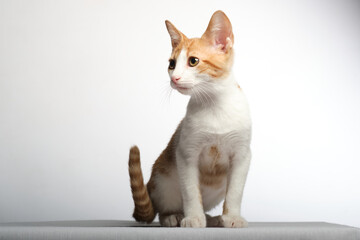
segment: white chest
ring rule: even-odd
[[[248,105],[244,95],[240,90],[236,89],[226,93],[226,95],[218,98],[216,102],[207,106],[201,106],[190,101],[188,106],[187,113],[182,123],[179,144],[188,149],[197,148],[203,148],[207,146],[217,145],[221,147],[222,151],[226,151],[233,146],[245,141],[250,141],[251,122]]]

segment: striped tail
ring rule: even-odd
[[[130,150],[129,159],[129,167],[130,183],[135,207],[133,215],[136,221],[141,222],[145,222],[150,223],[154,220],[155,216],[155,212],[148,192],[146,187],[144,184],[140,161],[140,152],[137,146],[133,146]]]

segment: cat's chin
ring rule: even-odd
[[[191,95],[191,91],[192,92],[190,88],[176,88],[177,91],[184,95]]]
[[[177,85],[172,82],[171,83],[171,87],[179,92],[184,95],[191,95],[192,89],[190,88],[182,87]]]

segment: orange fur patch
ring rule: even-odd
[[[229,210],[228,209],[226,202],[226,199],[223,204],[223,215],[227,215]]]
[[[171,58],[176,59],[180,54],[182,50],[186,50],[187,57],[196,57],[200,60],[198,65],[196,67],[199,73],[206,74],[216,79],[226,77],[229,73],[232,65],[233,59],[233,50],[231,49],[226,53],[216,49],[207,39],[201,38],[195,38],[189,39],[184,37],[180,44],[172,51]]]
[[[222,185],[223,181],[226,177],[228,172],[228,166],[224,164],[219,163],[220,155],[220,153],[217,147],[218,146],[211,146],[208,154],[212,159],[212,160],[210,165],[202,163],[204,162],[200,160],[199,167],[200,179],[200,183],[206,186],[219,187]]]
[[[171,170],[176,162],[176,157],[175,153],[176,145],[176,138],[180,131],[180,128],[181,122],[172,137],[167,146],[160,155],[153,165],[152,169],[151,176],[147,184],[147,189],[151,197],[151,192],[155,190],[156,188],[155,179],[157,175],[169,175]],[[155,204],[153,208],[158,209]],[[160,215],[165,213],[163,213],[159,212]]]
[[[176,135],[179,133],[179,129],[180,128],[178,127],[168,144],[168,145],[163,151],[153,165],[152,170],[152,174],[148,184],[150,184],[151,186],[154,176],[158,174],[162,174],[166,175],[170,174],[169,169],[171,169],[171,166],[175,164],[175,160],[176,160],[175,156],[176,142],[175,144],[176,139]],[[181,123],[180,122],[179,126],[181,125]]]

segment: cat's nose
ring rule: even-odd
[[[182,77],[178,76],[172,76],[171,79],[174,83],[177,83],[180,79]]]

